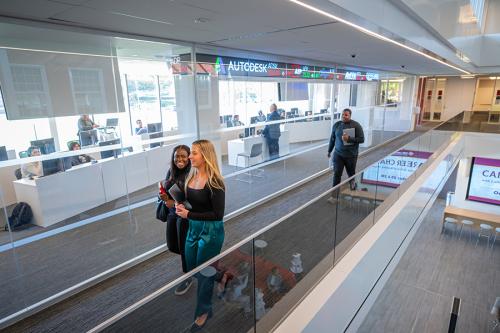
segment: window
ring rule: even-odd
[[[13,64],[10,66],[11,70],[12,78],[16,101],[18,117],[8,117],[13,119],[26,118],[37,118],[46,116],[50,113],[48,88],[47,87],[47,79],[43,67],[36,65],[21,65]]]
[[[101,113],[105,112],[105,106],[106,104],[103,84],[102,71],[99,69],[71,68],[70,73],[73,96],[75,108],[78,114],[88,114]]]
[[[219,80],[219,108],[220,116],[238,115],[241,122],[245,124],[250,124],[251,117],[257,116],[260,109],[266,114],[270,104],[278,102],[278,87],[277,82],[240,81],[230,80]]]

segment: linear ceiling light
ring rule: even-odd
[[[431,56],[423,52],[418,50],[379,34],[362,27],[346,20],[303,2],[296,0],[288,0],[310,10],[318,13],[328,17],[352,27],[357,30],[362,32],[366,34],[379,39],[396,45],[413,52],[421,55],[429,59],[459,71],[465,74],[471,74],[471,73],[458,67],[445,62],[437,58]]]

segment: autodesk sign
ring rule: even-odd
[[[278,69],[278,63],[268,62],[246,61],[235,59],[237,60],[229,60],[226,64],[223,57],[217,57],[215,65],[216,72],[220,74],[225,75],[229,73],[241,72],[250,73],[267,73],[269,69]]]

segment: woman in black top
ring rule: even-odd
[[[182,269],[184,273],[188,272],[185,257],[185,244],[189,223],[187,219],[179,217],[175,212],[174,201],[168,194],[168,190],[176,183],[182,190],[185,185],[185,181],[191,167],[189,158],[190,148],[184,145],[179,145],[173,149],[170,168],[167,173],[166,179],[159,184],[160,188],[160,192],[159,197],[169,209],[166,226],[166,238],[167,246],[170,251],[181,255]],[[181,283],[175,290],[175,295],[182,295],[186,293],[192,284],[192,279],[190,278]]]
[[[225,205],[225,185],[220,172],[214,147],[209,140],[199,140],[193,142],[189,158],[192,166],[191,170],[187,178],[185,187],[187,199],[193,209],[187,210],[183,204],[176,204],[176,213],[183,218],[189,219],[189,229],[185,247],[186,263],[189,271],[219,254],[224,240],[224,231],[223,220]],[[214,284],[214,276],[207,277],[199,272],[196,276],[198,281],[197,302],[195,318],[191,331],[196,331],[201,329],[212,315],[212,296]]]

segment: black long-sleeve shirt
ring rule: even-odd
[[[210,189],[207,183],[203,189],[193,189],[188,186],[187,189],[187,201],[191,204],[192,208],[188,214],[188,218],[193,220],[212,221],[222,221],[224,216],[225,206],[225,191],[221,189]]]
[[[328,153],[330,154],[335,147],[335,153],[343,157],[358,157],[359,144],[364,142],[364,134],[361,125],[357,122],[352,119],[349,123],[345,123],[341,121],[336,122],[333,126],[329,144]],[[349,137],[347,142],[353,144],[349,145],[345,145],[342,139],[343,129],[354,128],[355,130],[355,137]]]

